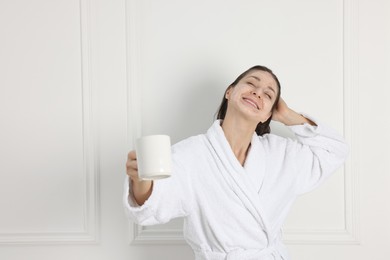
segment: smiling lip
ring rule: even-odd
[[[250,104],[255,108],[259,110],[259,107],[257,103],[253,100],[249,98],[245,98],[244,96],[243,100],[248,103]]]

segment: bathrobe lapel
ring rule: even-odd
[[[264,230],[268,238],[268,242],[270,242],[270,227],[264,210],[262,209],[260,199],[258,194],[264,178],[265,170],[265,162],[261,162],[261,158],[265,158],[265,152],[260,143],[256,134],[254,133],[251,143],[251,147],[244,166],[243,168],[235,156],[228,142],[220,125],[220,121],[218,119],[207,132],[207,136],[212,154],[219,167],[222,177],[228,184],[241,201],[246,208],[259,224],[260,228]],[[256,175],[255,179],[258,179],[259,183],[254,183],[253,179],[249,175],[251,174]]]

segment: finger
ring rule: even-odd
[[[283,98],[281,96],[278,103],[280,104],[284,104],[285,102]]]
[[[132,171],[128,170],[126,172],[127,176],[129,176],[131,178],[138,177],[138,171],[130,170]]]
[[[132,161],[127,161],[126,166],[128,170],[138,170],[138,165],[136,160],[130,160]]]
[[[136,152],[137,151],[133,150],[129,152],[128,155],[128,159],[132,160],[136,160],[137,159],[136,156]]]

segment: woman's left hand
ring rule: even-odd
[[[310,124],[314,126],[316,125],[314,122],[306,118],[300,114],[289,108],[284,100],[280,97],[279,101],[272,115],[272,120],[277,121],[289,126],[294,125],[300,125],[306,123]]]
[[[278,104],[277,104],[275,109],[273,112],[272,116],[272,120],[280,122],[284,123],[283,122],[284,120],[287,116],[289,112],[291,112],[290,108],[288,107],[286,103],[283,99],[284,98],[280,97]]]

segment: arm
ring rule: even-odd
[[[348,147],[343,137],[334,130],[319,122],[301,115],[290,109],[282,99],[281,99],[274,114],[276,120],[288,126],[295,134],[297,140],[289,140],[286,151],[290,158],[292,158],[291,172],[294,172],[296,194],[302,194],[312,190],[318,186],[342,165],[346,160],[348,153]]]
[[[188,185],[190,185],[187,174],[176,158],[174,153],[172,157],[173,168],[172,177],[155,181],[140,181],[136,169],[136,160],[132,159],[126,163],[128,170],[124,185],[124,193],[123,200],[125,211],[128,217],[138,224],[143,225],[147,225],[164,224],[174,218],[188,216],[191,205],[191,193]],[[131,152],[129,156],[133,157],[136,154]]]

